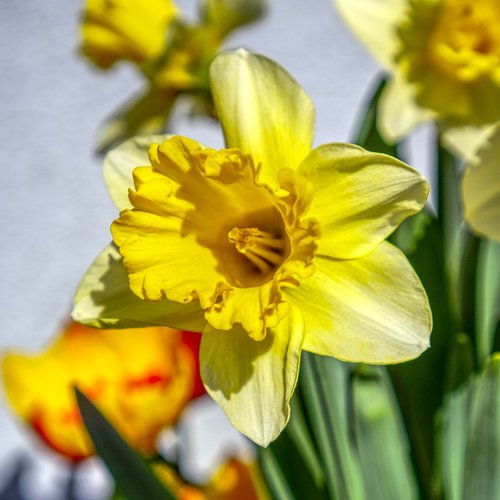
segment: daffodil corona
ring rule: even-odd
[[[421,209],[428,195],[428,186],[424,178],[401,161],[347,144],[327,144],[312,150],[313,105],[300,86],[278,65],[263,57],[240,51],[217,56],[211,67],[211,87],[228,148],[216,151],[183,136],[131,140],[109,154],[105,164],[105,174],[112,198],[122,210],[111,228],[115,246],[108,247],[90,268],[77,291],[73,315],[78,321],[101,326],[126,326],[142,324],[162,324],[202,331],[200,364],[203,382],[210,395],[220,404],[235,427],[261,445],[266,445],[281,432],[289,417],[289,401],[296,385],[301,349],[346,360],[376,363],[393,363],[412,359],[427,348],[432,319],[424,290],[403,254],[383,240],[407,217]],[[126,175],[133,172],[133,186]],[[149,160],[144,153],[149,141]]]
[[[257,181],[258,170],[251,156],[236,149],[210,150],[189,139],[177,136],[151,146],[149,154],[152,166],[134,169],[135,191],[129,192],[133,209],[123,211],[112,226],[113,238],[124,258],[124,265],[128,272],[132,291],[142,299],[159,301],[162,297],[182,303],[198,300],[209,324],[219,330],[229,330],[237,324],[255,340],[264,339],[267,328],[276,326],[287,312],[288,306],[283,297],[282,289],[299,285],[297,279],[310,277],[314,269],[312,262],[316,250],[319,227],[317,220],[304,217],[312,198],[313,187],[307,180],[290,169],[280,169],[277,190]]]

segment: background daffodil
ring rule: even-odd
[[[403,253],[384,240],[405,218],[421,210],[429,192],[424,177],[399,160],[347,144],[328,144],[312,149],[314,108],[307,94],[277,63],[242,50],[217,56],[210,70],[211,87],[228,148],[216,152],[182,136],[131,140],[109,154],[105,163],[105,175],[113,200],[122,210],[112,229],[114,243],[99,256],[84,277],[76,293],[73,318],[84,323],[102,326],[127,326],[143,324],[164,324],[203,332],[200,350],[200,369],[207,392],[217,401],[236,428],[264,447],[278,435],[289,419],[289,404],[297,379],[301,349],[355,362],[395,363],[412,359],[428,347],[432,320],[425,292]],[[149,163],[145,155],[145,145],[150,142]]]
[[[82,24],[82,52],[95,64],[105,70],[119,60],[127,60],[135,64],[146,79],[146,88],[108,120],[102,129],[98,151],[103,152],[134,135],[161,132],[165,130],[171,113],[179,97],[183,95],[191,96],[191,113],[213,116],[214,112],[208,81],[208,68],[224,41],[234,30],[258,20],[265,12],[266,6],[265,0],[199,0],[199,20],[189,21],[171,0],[157,0],[144,4],[136,0],[88,0]]]
[[[154,454],[157,435],[166,426],[175,422],[190,400],[201,394],[199,380],[197,334],[170,330],[164,327],[143,328],[138,330],[102,331],[72,322],[46,351],[35,356],[12,352],[6,355],[2,361],[3,380],[7,398],[17,415],[33,429],[48,446],[67,458],[78,461],[93,455],[94,451],[80,415],[74,395],[74,385],[84,391],[134,447],[146,454]]]
[[[177,11],[174,3],[170,0],[150,0],[146,2],[135,0],[86,0],[81,30],[82,38],[82,52],[96,65],[104,69],[109,67],[119,60],[128,60],[140,64],[156,59],[164,50],[167,37],[167,29],[175,19]]]
[[[469,156],[482,140],[488,126],[500,119],[500,34],[498,27],[500,20],[500,6],[496,0],[336,0],[337,7],[354,32],[373,54],[393,76],[380,102],[380,129],[386,138],[395,141],[405,136],[418,124],[428,119],[437,120],[446,133],[445,138],[460,153]]]
[[[479,234],[496,241],[500,243],[500,126],[497,125],[488,141],[481,147],[476,156],[467,163],[462,180],[462,191],[464,207],[464,217],[473,230]]]

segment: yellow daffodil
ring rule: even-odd
[[[392,74],[392,78],[381,100],[380,127],[386,137],[393,140],[403,137],[416,125],[427,119],[437,120],[446,132],[445,140],[460,153],[470,155],[480,142],[487,126],[500,119],[500,4],[495,0],[335,0],[339,10],[355,33],[366,45],[374,55]]]
[[[297,379],[301,349],[354,362],[395,363],[414,358],[428,347],[431,318],[425,291],[402,252],[384,240],[404,218],[421,210],[428,195],[428,185],[420,174],[396,159],[347,144],[328,144],[312,149],[314,108],[307,94],[279,65],[263,57],[240,51],[218,55],[211,67],[211,87],[228,148],[216,151],[185,137],[139,139],[126,143],[110,154],[105,164],[105,175],[113,200],[122,210],[112,229],[114,243],[99,256],[80,284],[75,300],[74,319],[93,325],[164,324],[203,332],[200,350],[201,377],[209,394],[218,402],[235,427],[259,444],[266,445],[278,435],[289,419],[289,404]],[[144,146],[150,141],[149,161]]]
[[[77,461],[92,455],[93,451],[78,410],[72,387],[77,385],[104,413],[129,442],[143,453],[150,454],[154,451],[156,437],[163,427],[175,421],[190,399],[199,394],[198,355],[196,342],[199,334],[176,331],[161,327],[114,331],[102,331],[73,323],[63,331],[61,336],[41,355],[7,354],[3,361],[3,378],[7,398],[18,416],[36,431],[43,441],[56,451],[72,460]]]
[[[464,206],[464,217],[474,231],[493,240],[500,242],[500,124],[494,130],[490,138],[479,151],[476,156],[469,161],[465,169],[462,181],[462,191]]]
[[[186,484],[173,469],[165,464],[158,464],[154,466],[154,471],[172,493],[180,500],[268,500],[270,497],[267,491],[264,481],[256,464],[252,462],[248,462],[235,459],[230,459],[218,469],[208,483],[200,487]]]
[[[176,16],[176,8],[172,0],[149,0],[145,2],[138,0],[86,0],[81,31],[82,35],[82,51],[93,63],[102,68],[108,68],[119,60],[128,60],[138,63],[142,63],[153,60],[165,51],[167,36],[167,29]]]
[[[190,95],[193,113],[214,116],[214,111],[208,81],[208,69],[210,64],[226,38],[236,29],[260,18],[265,10],[265,0],[200,0],[200,19],[194,22],[187,22],[180,13],[169,31],[168,46],[163,39],[164,46],[162,55],[152,64],[141,66],[147,81],[147,87],[140,97],[129,103],[106,123],[102,131],[98,150],[104,152],[126,139],[135,135],[162,132],[167,125],[169,117],[180,95]]]

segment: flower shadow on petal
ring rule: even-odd
[[[184,330],[201,332],[206,324],[198,304],[194,302],[186,305],[173,302],[163,299],[159,302],[139,299],[130,289],[128,275],[122,263],[123,259],[115,245],[109,245],[96,259],[80,284],[75,295],[75,305],[72,316],[76,321],[95,327],[105,327],[126,328],[148,326],[167,326]]]
[[[275,335],[273,331],[269,330],[265,338],[260,341],[254,341],[239,325],[228,331],[215,330],[210,326],[203,332],[200,352],[200,358],[202,379],[206,388],[209,393],[220,392],[225,399],[229,400],[243,389],[251,379],[256,379],[260,383],[261,374],[256,373],[255,365],[259,357],[263,356],[271,350]]]

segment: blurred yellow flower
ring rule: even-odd
[[[102,331],[72,322],[45,352],[39,355],[8,353],[3,360],[3,378],[7,398],[18,416],[35,430],[49,447],[76,462],[93,454],[91,443],[83,425],[73,393],[73,385],[77,386],[94,402],[129,443],[143,453],[150,454],[154,451],[156,437],[163,427],[174,422],[192,397],[199,394],[197,342],[198,334],[176,331],[161,327],[114,331]]]
[[[289,419],[289,404],[297,379],[301,349],[350,361],[394,363],[412,359],[428,347],[431,318],[425,291],[402,252],[383,240],[407,217],[421,210],[429,192],[424,177],[399,160],[347,144],[328,144],[312,149],[314,107],[302,88],[277,63],[242,50],[217,56],[211,67],[211,88],[229,149],[213,150],[179,135],[166,140],[150,139],[149,166],[132,167],[149,163],[143,151],[148,139],[129,141],[112,153],[105,163],[105,177],[116,205],[123,209],[111,228],[115,246],[108,247],[95,261],[80,285],[75,298],[74,319],[93,325],[163,324],[203,332],[200,353],[202,379],[209,395],[221,406],[235,427],[262,446],[276,438]]]
[[[154,471],[172,493],[180,500],[269,500],[270,497],[258,467],[255,463],[231,459],[219,468],[208,483],[200,487],[186,484],[171,468],[164,464],[158,464],[154,465]]]
[[[177,11],[174,3],[170,0],[149,0],[145,2],[138,0],[86,0],[81,30],[82,38],[82,51],[93,63],[102,68],[108,68],[119,60],[128,60],[138,63],[142,63],[153,60],[162,54],[165,50],[167,38],[167,29],[175,18]]]
[[[84,50],[100,67],[107,67],[117,59],[116,55],[139,63],[149,61],[139,66],[147,81],[147,87],[139,96],[133,99],[109,119],[102,130],[98,150],[103,152],[134,135],[156,133],[164,130],[174,106],[181,95],[190,95],[192,113],[214,116],[214,112],[208,81],[208,67],[224,41],[232,31],[261,17],[265,10],[266,0],[199,0],[200,14],[198,21],[187,21],[181,13],[177,13],[169,1],[163,1],[161,10],[155,2],[142,5],[131,0],[112,0],[123,5],[123,10],[132,15],[135,31],[128,27],[126,18],[116,16],[117,29],[107,29],[103,35],[101,16],[113,20],[106,12],[108,1],[88,1],[98,14],[88,16],[92,22],[86,21],[83,25]],[[132,56],[130,47],[137,44],[125,44],[123,39],[114,32],[120,27],[127,34],[138,33],[137,49],[149,48],[150,54],[146,56],[146,50],[143,58]],[[150,19],[156,10],[164,15]],[[147,32],[141,35],[139,27]],[[168,25],[168,40],[165,34]]]
[[[466,165],[462,181],[462,191],[464,207],[464,217],[472,229],[480,235],[491,239],[500,242],[500,124],[494,128],[492,135],[479,150],[477,154]]]
[[[386,137],[395,140],[405,136],[414,126],[427,119],[437,120],[446,132],[448,142],[460,152],[467,154],[476,147],[486,126],[500,119],[500,3],[496,0],[335,0],[340,11],[352,29],[386,68],[392,73],[392,78],[381,100],[380,129]]]

